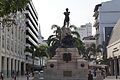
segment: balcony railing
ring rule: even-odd
[[[97,19],[94,23],[93,27],[98,27],[99,23]]]

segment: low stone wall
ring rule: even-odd
[[[70,69],[66,70],[62,69],[64,70],[45,70],[45,74],[44,72],[45,77],[44,75],[45,80],[87,80],[88,79],[88,75],[86,74],[88,74],[88,70],[79,70],[75,69],[69,70]]]

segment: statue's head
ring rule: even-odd
[[[66,12],[67,11],[70,9],[66,8]]]

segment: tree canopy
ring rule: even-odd
[[[27,5],[27,3],[30,1],[28,0],[0,0],[0,17],[3,17],[8,15],[12,13],[16,13],[17,11],[21,11],[25,9]]]
[[[54,29],[53,34],[54,35],[50,35],[48,39],[49,52],[51,55],[51,57],[55,55],[55,52],[56,48],[60,47],[61,45],[62,40],[61,39],[61,35],[62,31],[61,33],[62,29],[61,31],[62,28],[60,26],[56,25],[52,25],[52,28],[50,29]],[[77,46],[78,50],[81,50],[79,51],[81,54],[82,50],[83,44],[81,40],[80,41],[80,36],[78,32],[77,34],[76,30],[75,32],[76,26],[72,25],[71,24],[69,28],[71,31],[71,36],[75,39],[75,43],[74,44],[76,48]]]
[[[9,27],[13,24],[15,24],[15,19],[13,18],[16,18],[16,13],[19,11],[23,12],[21,11],[25,10],[26,7],[29,2],[29,0],[0,0],[0,23],[4,24],[3,25],[3,29],[6,24],[7,26],[5,27]]]

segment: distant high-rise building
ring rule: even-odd
[[[46,41],[45,41],[43,36],[41,34],[41,29],[39,24],[39,30],[38,43],[40,45],[47,45]]]
[[[119,6],[120,8],[119,2],[120,4],[120,0],[111,0],[113,1],[102,2],[101,4],[97,4],[95,7],[94,11],[94,15],[93,15],[95,18],[95,22],[93,26],[96,28],[96,42],[97,40],[96,44],[99,45],[103,45],[103,55],[106,59],[107,55],[107,52],[106,47],[108,44],[111,33],[113,28],[120,17],[120,10]]]
[[[39,47],[38,46],[38,42],[39,30],[38,18],[38,14],[36,10],[32,1],[33,0],[30,0],[30,1],[27,6],[25,11],[24,12],[26,16],[26,48],[32,48],[35,52],[35,48]],[[33,54],[29,52],[24,53],[26,54],[26,64],[27,62],[26,66],[31,66],[29,65],[31,64],[32,66],[33,61],[32,63],[33,59],[32,61],[33,57],[32,59]],[[35,64],[37,64],[36,62]],[[26,67],[28,68],[30,67]]]
[[[92,34],[92,24],[90,23],[86,23],[88,24],[82,25],[77,29],[77,31],[80,35],[81,40],[85,37],[91,36]]]

